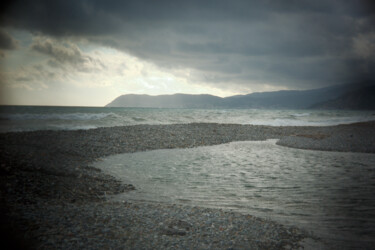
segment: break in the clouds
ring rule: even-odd
[[[305,89],[375,78],[375,24],[374,5],[369,1],[309,1],[305,0],[293,1],[228,1],[224,0],[208,1],[99,1],[73,0],[55,1],[40,0],[36,1],[15,1],[4,8],[1,17],[1,27],[8,30],[21,30],[30,32],[34,39],[28,49],[48,57],[48,63],[45,67],[78,72],[103,72],[104,75],[113,69],[100,58],[82,50],[86,45],[111,48],[131,57],[146,63],[151,63],[158,71],[183,80],[185,84],[199,85],[229,93],[243,93],[260,90],[275,89]],[[0,40],[8,41],[8,47],[16,41],[1,33]],[[154,83],[150,76],[143,81],[151,87]]]

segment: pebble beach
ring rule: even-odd
[[[2,239],[15,247],[46,249],[304,249],[325,248],[314,235],[297,228],[281,225],[272,221],[224,210],[188,206],[130,201],[120,202],[111,201],[107,196],[131,191],[137,188],[130,183],[122,183],[114,176],[106,175],[91,165],[109,155],[159,149],[188,148],[221,144],[236,141],[248,141],[272,139],[279,139],[277,144],[288,147],[315,150],[350,152],[375,153],[375,121],[355,124],[321,127],[284,127],[205,123],[198,123],[175,125],[142,125],[67,131],[42,131],[7,133],[0,134],[0,155],[1,159],[0,174],[1,181]]]

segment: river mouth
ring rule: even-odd
[[[375,154],[312,151],[288,148],[276,145],[276,140],[235,142],[220,145],[185,149],[158,150],[116,155],[105,158],[94,166],[122,180],[135,186],[138,190],[114,196],[115,200],[132,200],[183,204],[231,210],[266,218],[305,229],[327,241],[349,245],[358,246],[375,244]]]

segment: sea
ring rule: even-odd
[[[331,249],[372,249],[375,245],[375,153],[330,152],[307,150],[289,148],[277,145],[275,139],[265,141],[248,141],[185,149],[166,149],[115,155],[104,158],[92,165],[135,186],[137,190],[108,198],[119,201],[124,200],[135,200],[139,202],[151,202],[215,208],[249,214],[279,222],[286,225],[299,227],[311,233]],[[327,126],[375,120],[375,111],[309,110],[218,109],[161,109],[139,108],[89,107],[0,106],[0,133],[11,132],[45,130],[72,130],[144,124],[222,123],[279,126]]]
[[[7,132],[13,132],[43,130],[67,130],[90,129],[102,127],[127,126],[143,124],[176,124],[199,123],[221,123],[262,125],[277,126],[326,126],[366,121],[375,120],[375,111],[348,111],[336,110],[332,111],[320,110],[296,110],[232,109],[168,109],[144,108],[91,107],[31,106],[0,106],[0,133]]]

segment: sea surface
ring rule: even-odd
[[[273,110],[251,109],[166,109],[144,108],[126,108],[104,107],[64,107],[42,106],[0,106],[0,132],[32,131],[37,130],[66,130],[89,129],[102,127],[125,126],[143,124],[181,124],[202,122],[205,123],[227,123],[260,125],[281,126],[325,126],[350,123],[364,121],[375,120],[375,111],[343,111],[305,110]]]

